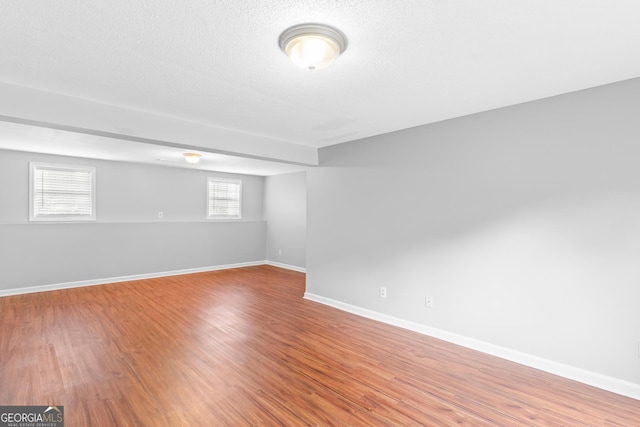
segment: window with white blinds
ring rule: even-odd
[[[242,180],[233,180],[214,178],[208,177],[208,198],[207,219],[241,219],[241,200]]]
[[[73,166],[30,162],[30,221],[92,221],[96,219],[95,206],[95,167],[89,167]]]

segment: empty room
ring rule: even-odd
[[[4,0],[0,2],[0,426],[600,426],[640,426],[640,4],[636,1],[395,1],[280,0],[146,1]]]

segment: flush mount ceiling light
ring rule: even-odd
[[[189,152],[185,152],[187,153],[183,153],[183,157],[184,157],[186,162],[193,165],[199,162],[202,155],[197,153]]]
[[[311,23],[293,26],[283,32],[279,38],[279,46],[289,57],[295,65],[311,71],[324,68],[336,59],[347,47],[347,40],[342,32],[332,27],[322,24]]]

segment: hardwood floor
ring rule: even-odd
[[[0,298],[0,405],[64,405],[66,426],[239,426],[250,425],[435,426],[463,425],[480,426],[640,426],[640,402],[388,325],[365,319],[303,299],[305,275],[268,266],[252,267]]]

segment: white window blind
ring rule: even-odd
[[[60,221],[95,220],[95,167],[70,166],[30,162],[30,221]]]
[[[242,181],[238,180],[230,180],[215,178],[208,178],[208,200],[207,219],[241,219],[241,195]]]

